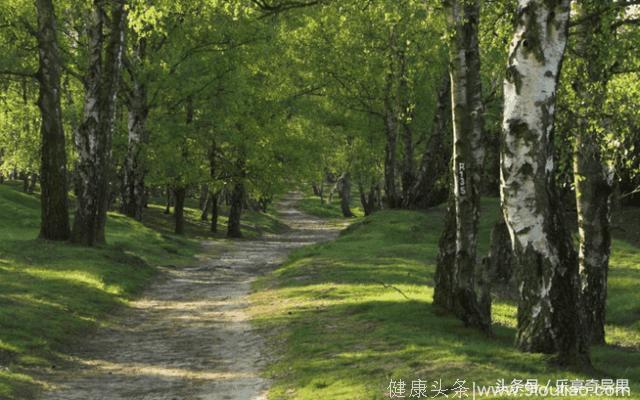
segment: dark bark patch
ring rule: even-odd
[[[522,86],[522,75],[519,71],[516,66],[512,65],[507,68],[506,75],[506,77],[507,81],[515,85],[516,87],[516,94],[520,94]]]

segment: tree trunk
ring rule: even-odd
[[[336,180],[334,176],[331,172],[327,172],[326,175],[326,181],[329,185],[329,192],[327,198],[327,204],[332,204],[335,187]]]
[[[364,188],[362,184],[363,183],[358,182],[358,188],[360,201],[365,215],[366,216],[370,215],[371,213],[369,209],[369,205],[367,199]]]
[[[208,214],[210,203],[209,188],[207,184],[202,184],[201,188],[199,200],[199,207],[201,211],[201,215],[200,219],[203,221],[207,221],[208,218]]]
[[[208,221],[209,216],[209,212],[211,208],[212,198],[212,194],[208,194],[207,199],[202,209],[201,218],[200,216],[201,221]]]
[[[173,191],[175,200],[174,216],[175,226],[175,234],[181,235],[185,234],[184,206],[186,194],[186,188],[183,186],[176,186]]]
[[[581,279],[582,300],[585,311],[585,324],[592,344],[605,344],[605,317],[607,293],[607,282],[611,241],[610,225],[611,199],[613,192],[613,170],[603,158],[600,127],[607,132],[601,121],[606,117],[602,114],[607,93],[607,84],[610,78],[610,59],[607,48],[603,45],[615,40],[615,33],[604,24],[616,18],[615,11],[611,11],[613,0],[583,0],[577,4],[576,18],[580,19],[590,15],[598,15],[579,25],[576,37],[576,50],[580,57],[577,61],[576,78],[573,87],[581,101],[580,107],[577,108],[578,122],[575,134],[574,169],[575,186],[580,243],[579,254],[579,267]]]
[[[171,214],[171,207],[173,204],[173,197],[171,188],[168,185],[165,190],[166,194],[166,204],[164,214],[169,215]]]
[[[38,179],[38,175],[35,173],[31,173],[29,179],[29,183],[28,190],[27,188],[28,193],[34,193],[37,183]]]
[[[511,240],[508,229],[503,217],[501,215],[493,228],[491,234],[491,240],[488,258],[489,268],[493,280],[503,284],[509,284],[514,276],[515,263]]]
[[[320,204],[324,204],[325,199],[324,198],[324,181],[320,181],[320,184],[318,194],[320,200]]]
[[[413,132],[411,128],[411,124],[414,118],[414,114],[410,99],[409,84],[407,74],[407,65],[406,50],[403,45],[398,52],[399,74],[399,99],[401,107],[400,114],[402,130],[402,143],[403,153],[401,181],[402,187],[402,202],[406,201],[415,182],[414,152],[413,137]]]
[[[144,159],[143,150],[148,141],[148,135],[146,124],[149,111],[146,86],[135,72],[132,75],[132,88],[129,96],[128,123],[128,142],[123,171],[123,181],[122,212],[126,215],[137,220],[141,221],[144,207],[145,179],[147,172]],[[136,67],[140,68],[144,61],[146,50],[146,39],[140,38],[137,43],[133,59]]]
[[[29,173],[25,172],[23,172],[19,175],[21,176],[22,184],[22,190],[24,193],[28,193],[29,191]]]
[[[234,184],[231,196],[231,200],[228,223],[227,237],[232,238],[242,238],[241,227],[241,216],[245,191],[243,181],[239,181]]]
[[[484,155],[483,138],[483,110],[480,74],[480,61],[478,43],[479,2],[475,1],[463,1],[453,0],[447,3],[449,26],[455,31],[450,44],[450,62],[453,129],[454,133],[453,156],[453,170],[455,218],[455,238],[456,248],[450,287],[440,289],[453,291],[450,295],[454,300],[453,306],[450,310],[468,326],[475,327],[485,332],[490,332],[491,326],[490,307],[486,307],[488,289],[478,287],[482,282],[476,279],[478,269],[482,267],[476,257],[479,214],[480,188]]]
[[[612,175],[607,172],[601,160],[599,143],[595,140],[594,132],[583,131],[576,136],[576,146],[574,166],[576,179],[575,183],[577,202],[577,210],[580,242],[579,253],[579,267],[581,278],[582,299],[585,310],[585,324],[592,344],[605,344],[605,317],[607,293],[607,282],[610,250],[611,244],[610,221],[610,203],[612,191]]]
[[[519,0],[516,30],[509,51],[509,59],[504,87],[503,137],[501,147],[501,192],[503,211],[517,257],[520,289],[518,307],[517,345],[521,350],[531,352],[558,353],[559,363],[571,365],[590,365],[588,343],[585,337],[579,298],[578,260],[563,219],[562,206],[558,200],[554,179],[555,171],[553,144],[553,133],[556,89],[567,39],[570,0],[537,1]]]
[[[396,117],[390,109],[386,114],[385,119],[386,138],[384,171],[385,185],[385,202],[387,207],[391,209],[399,207],[396,183],[396,167],[397,161],[396,152],[398,131]]]
[[[386,137],[384,168],[385,205],[391,209],[401,206],[396,184],[397,154],[397,142],[399,134],[399,119],[397,91],[398,72],[396,66],[397,61],[395,52],[393,50],[397,47],[396,32],[391,32],[389,40],[389,46],[392,51],[389,58],[389,70],[386,75],[384,105],[384,125]]]
[[[372,210],[363,187],[362,183],[358,183],[358,193],[360,196],[360,203],[362,206],[363,211],[364,209],[364,216],[367,217],[372,214],[373,210]]]
[[[241,216],[246,195],[244,183],[246,176],[245,166],[246,166],[245,150],[242,145],[238,150],[237,158],[235,164],[233,187],[230,198],[230,207],[227,231],[227,237],[232,238],[242,238],[241,225]]]
[[[446,200],[448,185],[438,185],[438,181],[448,173],[450,158],[450,149],[445,147],[445,138],[447,134],[448,121],[451,117],[450,98],[451,88],[448,70],[438,91],[436,112],[434,118],[432,132],[423,154],[415,183],[408,197],[405,201],[405,207],[413,209],[426,209],[434,206]]]
[[[65,142],[60,99],[60,63],[56,29],[56,19],[52,0],[36,0],[38,28],[39,69],[38,73],[39,89],[39,95],[38,104],[42,118],[40,134],[41,138],[41,217],[40,238],[50,240],[67,240],[70,236],[70,231],[68,205],[68,191]]]
[[[217,225],[218,227],[219,205],[219,192],[212,192],[211,197],[211,232],[215,234],[218,230]]]
[[[344,217],[349,218],[354,217],[354,215],[350,209],[351,193],[351,183],[349,173],[345,171],[340,177],[337,183],[338,191],[340,195],[340,200],[341,210]]]
[[[454,279],[456,248],[456,223],[455,206],[453,196],[450,196],[445,217],[444,228],[439,240],[439,249],[434,279],[435,285],[434,284],[433,304],[445,310],[452,311],[456,304],[454,292]]]
[[[203,184],[200,188],[199,205],[200,210],[204,210],[207,204],[209,197],[209,188],[207,184]]]
[[[211,193],[210,199],[211,213],[211,226],[210,228],[211,232],[216,233],[217,231],[218,217],[219,212],[218,207],[219,203],[220,191],[215,189]],[[217,164],[217,154],[218,150],[216,141],[213,138],[208,154],[210,171],[210,179],[214,182],[218,179]]]
[[[377,203],[377,197],[376,199],[377,194],[375,185],[371,185],[369,191],[365,192],[364,186],[360,183],[358,185],[359,189],[359,193],[361,204],[363,208],[365,216],[368,216],[374,213],[377,209],[378,204]]]
[[[111,16],[107,17],[102,0],[95,0],[89,30],[89,65],[85,80],[85,98],[82,122],[76,132],[75,140],[79,158],[76,172],[77,178],[76,186],[77,206],[71,240],[76,243],[91,246],[105,242],[105,233],[106,217],[109,201],[109,174],[111,165],[111,145],[116,113],[116,101],[120,78],[124,40],[124,29],[126,17],[124,2],[112,2]],[[105,47],[105,37],[104,26],[110,22],[109,39]]]
[[[404,123],[403,126],[403,133],[402,137],[403,145],[403,152],[402,175],[401,179],[403,192],[402,197],[404,203],[410,196],[411,190],[415,183],[416,178],[415,177],[413,136],[411,128],[408,124]]]

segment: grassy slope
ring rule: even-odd
[[[38,388],[36,380],[26,372],[52,367],[68,345],[95,328],[114,307],[122,306],[145,286],[156,273],[155,266],[171,264],[178,265],[189,263],[200,247],[197,241],[188,238],[208,237],[208,223],[199,221],[196,209],[187,209],[187,238],[172,235],[172,216],[163,215],[161,207],[152,205],[145,215],[145,226],[115,213],[110,213],[107,229],[107,246],[91,249],[63,243],[53,243],[36,240],[39,227],[39,200],[34,196],[24,194],[6,184],[0,186],[0,399],[29,399]],[[255,236],[262,232],[281,230],[283,226],[270,214],[248,213],[243,224],[245,236]],[[225,231],[222,223],[227,221],[222,217],[220,231]]]
[[[269,398],[322,399],[383,399],[391,378],[407,380],[409,388],[414,379],[442,380],[443,385],[452,385],[458,378],[491,385],[497,379],[564,379],[576,375],[550,367],[542,355],[524,354],[514,350],[515,306],[499,299],[493,306],[495,338],[489,339],[465,327],[455,318],[438,315],[432,307],[433,277],[443,212],[441,208],[424,213],[401,211],[380,212],[355,224],[336,241],[305,248],[296,252],[284,266],[257,282],[252,312],[255,323],[269,332],[278,357],[268,369],[268,375],[275,380]],[[640,392],[640,248],[621,240],[615,240],[611,265],[608,336],[612,346],[594,348],[592,356],[595,366],[607,377],[630,379],[637,397]],[[496,200],[483,201],[483,218],[481,224],[481,249],[486,252],[491,227],[497,215]]]
[[[34,379],[22,372],[24,367],[36,368],[48,368],[54,363],[59,353],[78,336],[95,327],[97,322],[116,306],[123,305],[155,275],[154,264],[186,263],[198,248],[197,243],[180,238],[160,234],[138,223],[116,214],[110,214],[107,228],[109,245],[101,248],[89,249],[64,243],[54,243],[36,240],[39,226],[39,202],[36,197],[24,194],[5,185],[0,185],[0,284],[0,363],[0,398],[29,398],[36,388]]]

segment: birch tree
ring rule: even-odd
[[[447,70],[438,89],[437,99],[430,137],[425,146],[417,173],[416,180],[408,196],[405,200],[405,207],[410,208],[426,209],[440,203],[447,198],[447,186],[438,182],[447,176],[450,163],[451,149],[447,144],[448,130],[451,118],[450,95],[451,86],[449,74]]]
[[[127,143],[127,150],[123,167],[122,198],[121,210],[125,215],[141,221],[144,205],[145,177],[147,173],[143,153],[144,147],[148,142],[147,120],[150,109],[147,91],[147,84],[140,75],[146,61],[147,41],[146,37],[139,37],[136,41],[131,59],[129,61],[127,69],[131,77],[131,87],[126,96],[128,108],[127,129],[128,134]]]
[[[578,56],[574,87],[581,101],[577,108],[577,125],[574,156],[574,173],[580,245],[579,250],[579,267],[581,278],[582,299],[585,310],[585,324],[592,344],[603,344],[605,340],[605,314],[607,291],[608,264],[611,244],[610,221],[610,204],[613,191],[613,170],[604,158],[600,141],[602,122],[597,116],[601,115],[606,97],[606,89],[611,61],[607,56],[607,46],[611,45],[614,36],[611,28],[606,25],[607,15],[606,10],[611,8],[613,2],[605,0],[593,1],[586,0],[578,2],[576,18],[581,19],[592,13],[598,16],[578,26],[575,37]]]
[[[480,59],[478,39],[479,1],[462,1],[452,0],[444,3],[451,32],[450,49],[450,63],[453,133],[453,207],[447,211],[455,214],[455,224],[447,223],[445,229],[455,229],[455,234],[445,233],[443,237],[455,238],[455,254],[449,264],[439,262],[435,290],[434,303],[450,310],[467,324],[488,332],[491,328],[490,307],[486,293],[481,299],[479,294],[487,292],[475,287],[480,283],[476,278],[478,265],[476,257],[480,194],[480,185],[484,155],[483,140],[483,109],[480,73]],[[444,275],[448,275],[448,279],[442,279]]]
[[[521,350],[531,352],[557,353],[560,364],[586,365],[590,363],[588,345],[583,328],[579,295],[578,262],[570,234],[565,226],[562,207],[555,190],[553,146],[554,118],[557,86],[567,40],[570,0],[518,0],[516,29],[510,46],[506,78],[504,82],[504,106],[501,160],[501,194],[503,210],[518,264],[520,290],[519,294],[516,343]]]
[[[108,2],[104,0],[94,0],[88,28],[89,44],[88,66],[84,80],[85,94],[82,121],[75,133],[75,142],[79,158],[76,170],[76,193],[78,202],[71,239],[75,242],[90,246],[105,242],[105,227],[109,196],[109,177],[111,157],[111,145],[116,113],[116,102],[120,80],[126,16],[124,0]],[[108,13],[107,10],[109,2],[111,6]]]

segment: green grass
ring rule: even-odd
[[[330,204],[327,197],[324,202],[321,202],[319,197],[312,195],[306,195],[298,202],[297,206],[301,211],[314,216],[322,218],[329,218],[333,219],[344,218],[340,206],[340,197],[335,195]],[[357,217],[362,217],[364,214],[357,192],[352,194],[350,204],[352,213]]]
[[[438,240],[442,225],[443,208],[425,212],[393,211],[380,212],[351,226],[335,241],[297,250],[285,265],[256,282],[251,312],[254,323],[268,335],[275,357],[265,374],[273,380],[270,399],[382,399],[387,397],[390,379],[404,379],[410,388],[412,380],[440,380],[448,387],[458,379],[491,385],[498,379],[537,379],[543,381],[587,376],[558,369],[550,364],[545,355],[520,353],[513,346],[516,320],[514,304],[494,298],[493,314],[495,338],[488,338],[463,326],[457,319],[439,314],[432,306],[433,282]],[[599,377],[626,378],[632,382],[632,397],[640,399],[640,249],[629,242],[615,240],[611,263],[607,335],[611,345],[592,348],[592,359]],[[497,200],[484,198],[480,235],[480,251],[487,252],[490,232],[498,213]]]

